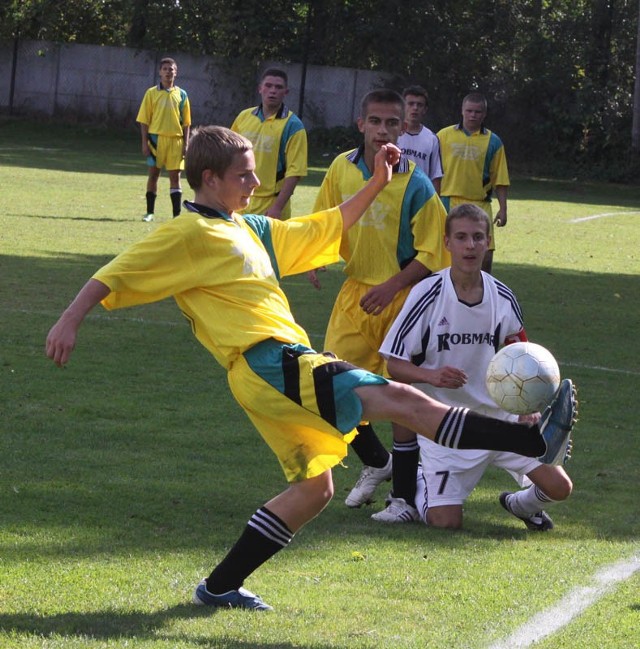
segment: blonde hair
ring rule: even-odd
[[[224,127],[211,125],[195,128],[189,141],[185,161],[185,173],[188,183],[192,189],[197,190],[202,186],[202,175],[205,170],[210,170],[221,179],[233,162],[234,156],[252,150],[253,146],[250,140]]]

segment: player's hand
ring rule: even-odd
[[[393,167],[399,162],[401,153],[400,149],[394,144],[389,143],[381,146],[374,159],[374,178],[386,185],[391,180]]]
[[[151,153],[150,149],[147,143],[145,142],[142,146],[142,153],[144,157],[148,157]]]
[[[494,224],[498,227],[504,227],[507,223],[507,214],[506,210],[504,210],[500,209],[497,213],[494,219]]]
[[[50,330],[46,340],[46,355],[59,367],[63,367],[68,361],[71,354],[75,347],[77,336],[77,328],[71,325],[66,324],[61,318]]]
[[[370,315],[380,315],[386,307],[391,303],[398,290],[387,281],[381,284],[373,287],[360,299],[360,306],[364,312]]]
[[[465,372],[457,368],[449,366],[445,366],[430,371],[431,375],[431,380],[427,381],[435,387],[454,389],[462,388],[467,382],[468,378]]]
[[[272,205],[268,207],[264,214],[269,217],[272,218],[276,219],[281,220],[281,218],[282,210],[279,208],[274,205],[276,204],[272,204]]]
[[[326,267],[322,266],[314,270],[308,271],[307,276],[308,279],[315,289],[320,290],[321,288],[321,284],[319,280],[318,273],[321,272],[326,272]]]

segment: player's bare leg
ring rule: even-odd
[[[193,602],[199,605],[228,608],[246,608],[256,610],[271,610],[270,606],[264,603],[261,598],[242,587],[244,580],[259,567],[288,544],[299,529],[322,511],[332,498],[334,491],[331,469],[318,476],[291,484],[285,491],[269,501],[255,512],[239,539],[210,575],[198,585],[194,593]]]

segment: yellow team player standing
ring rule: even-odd
[[[252,142],[255,158],[257,175],[260,180],[260,186],[256,190],[248,206],[242,213],[251,213],[260,214],[284,220],[291,216],[291,204],[290,199],[301,177],[307,176],[307,136],[303,123],[283,102],[289,91],[287,74],[280,69],[270,68],[263,72],[258,88],[261,99],[260,105],[242,111],[236,118],[231,126],[231,130],[245,136]]]
[[[437,133],[440,144],[440,150],[444,175],[441,182],[441,199],[448,212],[459,204],[470,203],[477,205],[487,213],[491,221],[490,246],[485,255],[482,270],[491,273],[495,240],[493,225],[503,228],[507,223],[507,192],[510,183],[504,146],[500,138],[483,125],[488,111],[486,98],[481,93],[469,93],[462,101],[462,119],[460,123],[446,127]],[[494,218],[491,203],[493,189],[498,202],[499,208]]]
[[[385,363],[379,352],[379,347],[413,285],[430,274],[450,265],[450,256],[444,246],[444,225],[446,213],[429,178],[412,160],[403,154],[394,169],[391,181],[379,194],[359,222],[343,239],[340,252],[346,263],[344,270],[346,277],[335,302],[327,328],[324,346],[346,360],[376,373],[384,373]],[[317,212],[336,206],[362,188],[372,175],[374,159],[381,147],[396,143],[406,126],[404,99],[393,90],[375,89],[366,94],[361,101],[358,127],[363,136],[363,144],[356,149],[340,154],[331,164],[321,186],[314,208]],[[357,482],[345,501],[348,507],[358,507],[370,501],[377,484],[391,477],[392,463],[401,462],[408,452],[420,452],[412,434],[407,435],[412,442],[410,451],[398,450],[395,443],[404,439],[400,426],[394,425],[393,461],[369,423],[361,423],[352,446],[364,466]],[[311,281],[319,288],[318,277],[312,274]]]
[[[146,158],[149,167],[146,196],[146,214],[142,220],[149,222],[154,220],[155,202],[157,194],[159,176],[163,167],[167,169],[170,181],[170,193],[173,217],[180,215],[182,194],[180,176],[184,166],[184,158],[188,144],[191,122],[190,104],[186,91],[175,85],[177,65],[174,59],[164,57],[160,62],[159,72],[160,80],[158,84],[148,89],[145,93],[136,119],[141,128],[142,152]]]

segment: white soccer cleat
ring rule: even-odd
[[[420,516],[417,509],[409,504],[402,498],[396,498],[390,497],[387,507],[383,510],[372,515],[371,518],[376,521],[387,523],[408,523],[420,521]]]
[[[345,504],[349,507],[356,508],[362,505],[371,503],[373,495],[378,485],[385,481],[389,481],[392,476],[392,457],[390,454],[387,464],[381,468],[376,468],[368,466],[364,466],[355,485],[345,500]]]

